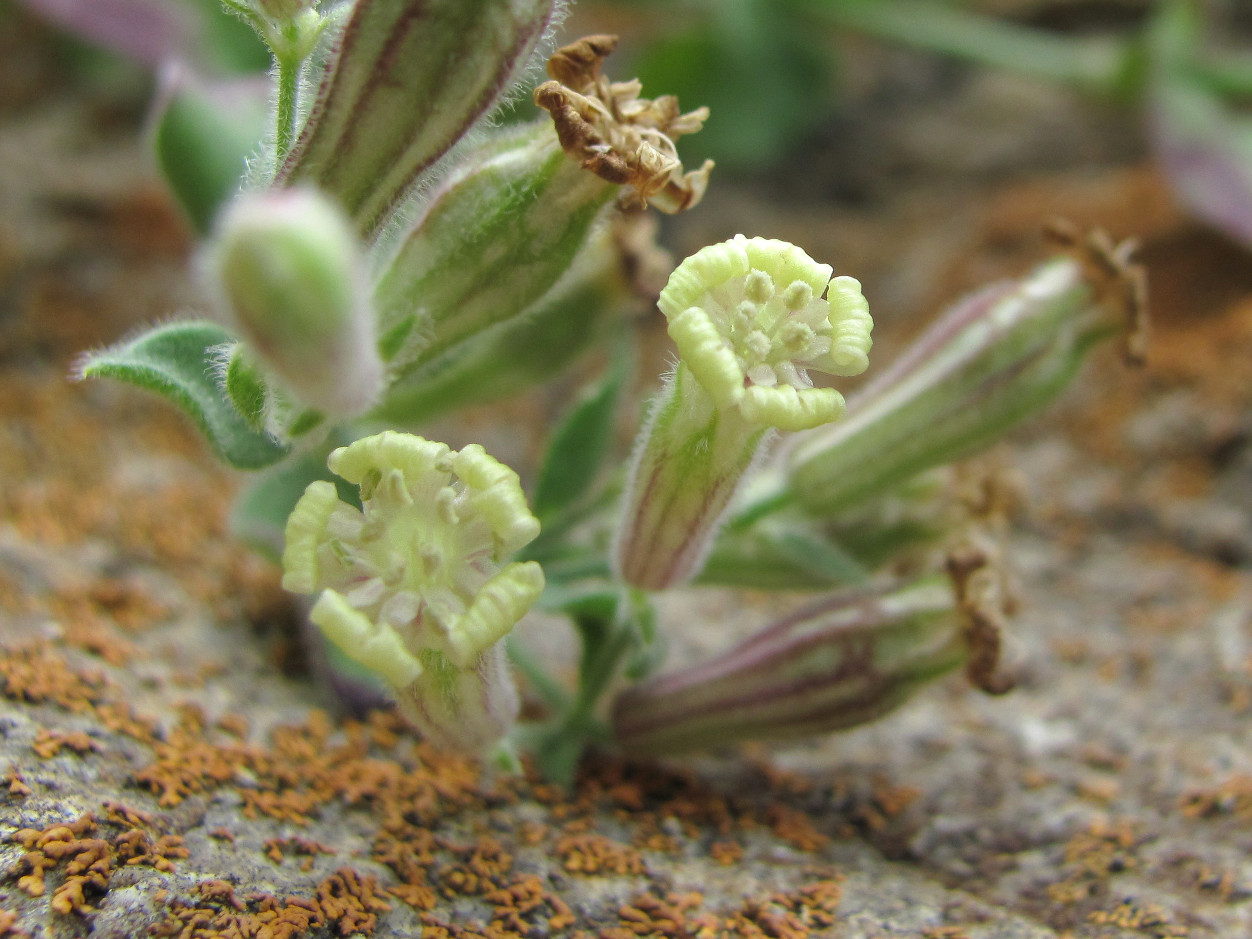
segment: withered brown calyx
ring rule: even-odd
[[[631,186],[635,203],[649,204],[670,215],[695,206],[703,196],[714,163],[707,159],[700,169],[684,173],[674,142],[681,135],[698,132],[710,113],[704,106],[683,115],[674,96],[667,95],[651,100],[640,97],[640,82],[610,82],[602,73],[603,60],[617,47],[617,36],[595,34],[558,49],[548,61],[547,70],[552,79],[535,89],[534,102],[551,114],[562,149],[583,168],[610,183]]]

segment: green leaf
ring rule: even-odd
[[[240,469],[258,469],[273,464],[284,457],[288,451],[267,436],[252,429],[221,390],[216,377],[216,349],[233,339],[227,331],[217,325],[200,321],[184,321],[158,327],[134,340],[87,355],[79,370],[79,377],[109,377],[163,395],[187,414],[204,433],[213,449],[223,460]]]
[[[282,554],[286,524],[291,511],[310,483],[320,480],[335,482],[340,499],[351,504],[359,504],[358,489],[332,473],[326,464],[327,447],[314,452],[306,453],[272,468],[253,480],[237,497],[230,516],[230,527],[233,534],[277,562]]]
[[[231,402],[250,427],[259,432],[263,431],[267,396],[265,382],[260,372],[244,353],[241,346],[236,345],[232,351],[226,368],[223,386]]]
[[[216,100],[184,75],[176,75],[164,92],[165,105],[156,127],[154,142],[158,165],[165,180],[198,233],[206,234],[219,207],[236,193],[246,169],[247,158],[253,153],[263,132],[266,113],[264,100],[259,97],[232,102]]]
[[[619,357],[609,373],[567,412],[554,434],[546,454],[533,497],[533,509],[542,521],[576,504],[589,493],[611,453],[614,434],[614,418],[627,371],[624,357]]]
[[[731,169],[752,169],[775,164],[785,152],[829,119],[833,104],[831,73],[833,51],[825,35],[780,4],[751,0],[710,3],[707,16],[689,29],[676,24],[659,35],[635,61],[634,73],[641,79],[645,93],[675,94],[684,110],[707,105],[712,115],[701,133],[681,142],[683,162],[697,166],[706,156]]]

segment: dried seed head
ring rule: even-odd
[[[674,144],[678,137],[699,131],[708,116],[707,107],[683,114],[672,95],[651,100],[640,97],[640,82],[610,82],[602,73],[602,62],[618,44],[615,36],[595,35],[558,49],[548,62],[548,71],[553,80],[541,84],[534,92],[535,103],[550,113],[562,148],[584,168],[612,184],[633,186],[638,203],[651,204],[670,215],[694,206],[702,199],[713,164],[707,160],[699,170],[684,172]]]

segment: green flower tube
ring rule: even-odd
[[[819,601],[775,623],[712,660],[631,686],[618,695],[613,708],[613,736],[624,751],[662,754],[717,747],[754,739],[794,739],[856,726],[891,712],[931,680],[959,667],[968,657],[953,586],[941,576],[906,585],[844,592]]]
[[[1142,360],[1146,341],[1143,270],[1128,261],[1133,244],[1115,245],[1099,233],[1080,240],[1069,232],[1057,234],[1070,246],[1070,253],[1044,263],[1022,279],[988,287],[955,305],[852,401],[847,419],[797,441],[788,459],[787,495],[814,515],[831,516],[891,490],[922,471],[974,454],[1049,402],[1067,386],[1091,349],[1101,341],[1129,329],[1125,349],[1128,361]]]
[[[505,132],[452,175],[436,190],[416,225],[384,267],[373,298],[379,312],[384,351],[397,378],[430,363],[448,351],[498,325],[511,322],[533,306],[561,280],[585,248],[618,188],[578,168],[561,150],[550,126],[536,124]]]
[[[674,141],[701,128],[706,109],[682,115],[674,98],[642,99],[638,82],[610,83],[600,72],[601,61],[615,45],[608,37],[591,37],[556,51],[547,68],[554,78],[536,89],[536,102],[549,111],[552,120],[498,133],[477,147],[473,158],[444,179],[431,194],[415,224],[384,265],[375,294],[384,354],[396,379],[425,368],[496,327],[507,328],[551,292],[568,286],[570,272],[590,245],[610,203],[619,198],[655,205],[662,211],[675,212],[695,205],[704,191],[711,164],[685,174]]]
[[[310,617],[345,655],[379,675],[391,688],[401,709],[433,742],[448,748],[481,751],[500,739],[513,726],[519,702],[499,643],[542,592],[545,578],[538,563],[505,561],[539,534],[539,524],[528,509],[516,474],[473,444],[460,451],[411,435],[385,431],[334,451],[327,462],[332,471],[360,488],[361,509],[339,500],[334,484],[321,480],[309,486],[287,522],[283,586],[293,592],[319,594]]]
[[[825,597],[771,624],[715,658],[675,672],[659,675],[624,690],[615,700],[612,713],[613,736],[620,747],[630,752],[665,754],[728,745],[744,741],[795,739],[857,726],[891,712],[933,680],[963,665],[971,685],[993,695],[1011,690],[1015,679],[1001,664],[1005,599],[1002,576],[991,553],[971,545],[949,557],[949,578],[938,574],[915,581],[847,590]]]
[[[275,186],[313,184],[336,199],[365,238],[374,240],[430,169],[502,100],[522,74],[539,42],[552,24],[556,7],[552,0],[356,0],[325,70],[305,123],[275,172]]]

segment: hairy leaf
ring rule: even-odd
[[[135,339],[86,356],[79,370],[80,377],[109,377],[163,395],[177,406],[197,424],[217,454],[232,466],[243,469],[257,469],[273,464],[284,457],[288,451],[269,437],[252,429],[223,393],[214,374],[217,367],[215,349],[233,338],[228,332],[215,324],[199,321],[184,321],[161,326]]]

